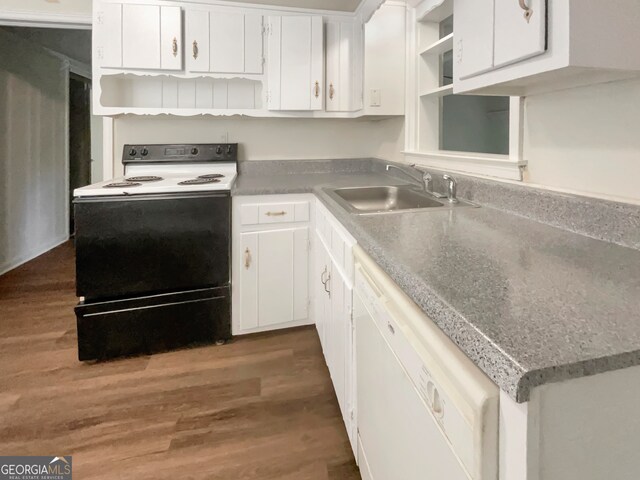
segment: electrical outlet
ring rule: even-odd
[[[377,107],[381,106],[381,91],[378,89],[371,89],[370,92],[370,106],[373,107]]]

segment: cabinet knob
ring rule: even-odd
[[[529,23],[533,13],[533,10],[528,6],[526,2],[528,0],[518,0],[519,2],[520,7],[524,10],[524,17],[528,24]]]
[[[251,253],[248,247],[247,247],[244,254],[245,258],[244,260],[245,268],[248,269],[250,268],[252,259],[251,254]]]
[[[174,37],[172,43],[172,53],[174,57],[176,57],[178,53],[178,44],[177,39],[178,38]]]
[[[195,40],[194,39],[192,46],[192,48],[193,58],[196,59],[198,58],[199,51],[198,46],[198,42]]]
[[[317,80],[314,85],[314,95],[317,99],[319,97],[320,93],[320,88],[319,83]]]
[[[333,100],[335,93],[335,89],[333,83],[331,83],[329,87],[329,97],[332,101]]]

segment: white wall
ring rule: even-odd
[[[67,89],[66,72],[60,59],[19,38],[0,31],[0,44],[13,46],[0,49],[0,274],[68,239],[66,169]]]
[[[528,163],[526,178],[527,182],[604,197],[614,197],[629,201],[640,201],[640,79],[573,89],[528,98],[525,103],[525,132],[524,155]]]
[[[240,160],[355,158],[383,155],[398,158],[404,139],[402,119],[375,121],[360,119],[289,119],[234,117],[152,117],[124,116],[114,119],[114,176],[122,175],[121,157],[123,145],[127,143],[207,143],[228,141],[241,143],[239,154]]]

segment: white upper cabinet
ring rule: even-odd
[[[454,93],[468,93],[521,96],[640,76],[640,56],[627,54],[640,49],[640,29],[637,22],[640,17],[640,2],[636,0],[616,0],[603,2],[599,0],[454,0]]]
[[[526,0],[527,10],[523,10],[518,2],[511,0],[495,0],[495,41],[494,64],[498,67],[518,62],[544,53],[546,49],[546,0]]]
[[[122,68],[122,15],[123,5],[116,3],[96,3],[94,11],[94,27],[92,32],[93,36],[94,52],[94,64],[104,68]]]
[[[130,69],[153,69],[180,70],[182,66],[181,46],[182,30],[181,11],[179,7],[125,4],[122,7],[122,67]]]
[[[187,9],[185,15],[185,42],[186,70],[193,72],[209,72],[210,64],[209,43],[209,12],[205,10]]]
[[[361,24],[357,22],[335,21],[329,21],[326,25],[326,70],[325,99],[326,111],[356,111],[362,108],[363,69],[362,62],[362,44],[363,40]]]
[[[381,6],[364,26],[364,113],[368,115],[405,115],[406,22],[406,8],[404,4],[386,3]]]
[[[220,12],[211,12],[210,19],[210,61],[211,71],[223,73],[244,73],[244,15],[240,13]]]
[[[180,7],[168,7],[162,6],[160,12],[160,18],[161,22],[160,31],[160,68],[164,70],[182,70],[183,45],[182,44],[182,13]]]
[[[404,115],[406,11],[404,3],[392,2],[381,6],[365,26],[363,13],[316,15],[310,10],[251,6],[238,2],[147,0],[93,0],[93,94],[95,115],[146,114],[211,115],[235,115],[239,113],[259,117],[353,118],[365,115]]]
[[[264,54],[263,40],[264,36],[263,16],[255,14],[244,14],[244,73],[251,74],[263,74]]]
[[[187,9],[185,19],[186,26],[187,62],[187,70],[193,72],[230,74],[263,74],[263,28],[261,15],[228,10],[213,10]]]
[[[454,18],[456,22],[456,28],[455,55],[457,72],[460,78],[465,78],[492,69],[494,65],[494,0],[454,0]],[[458,28],[462,31],[458,35]]]
[[[268,62],[268,110],[321,110],[323,106],[324,88],[323,81],[324,77],[323,22],[321,16],[297,15],[293,16],[275,16],[269,17]]]

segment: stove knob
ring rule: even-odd
[[[230,144],[227,148],[227,155],[231,155],[232,153],[232,147]]]
[[[131,148],[129,151],[129,156],[134,157],[137,153],[136,149],[135,148]]]
[[[147,148],[143,148],[141,151],[141,155],[144,156],[148,155],[148,153],[149,153]]]
[[[222,147],[220,146],[219,145],[216,149],[216,154],[218,155],[222,154]]]
[[[197,155],[199,152],[198,148],[194,147],[191,150],[191,154],[193,155]]]

